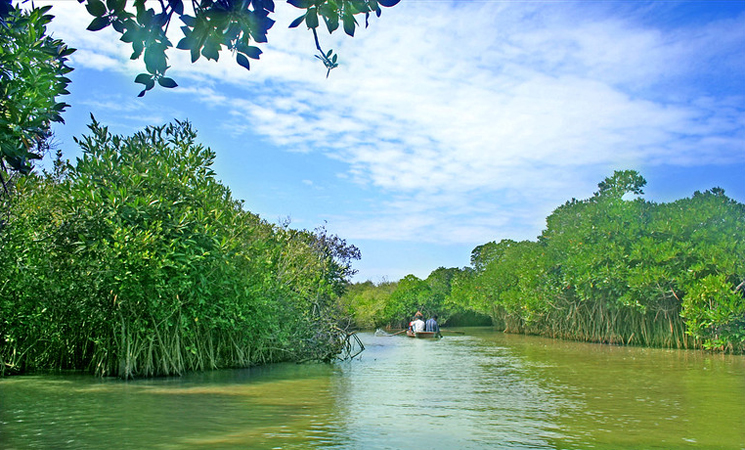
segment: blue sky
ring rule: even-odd
[[[745,1],[470,1],[404,0],[352,37],[323,35],[322,44],[338,53],[341,65],[329,75],[317,59],[310,31],[286,28],[299,11],[281,1],[261,57],[248,73],[224,53],[219,63],[201,61],[190,65],[187,52],[170,51],[170,74],[181,86],[173,90],[156,89],[140,99],[133,78],[143,70],[142,61],[129,61],[130,48],[110,30],[95,33],[84,31],[91,18],[76,0],[36,1],[36,5],[53,4],[51,32],[79,50],[71,57],[73,71],[65,125],[55,127],[56,139],[67,159],[80,155],[71,137],[84,135],[91,113],[115,133],[130,134],[148,125],[188,119],[196,126],[201,142],[217,152],[216,174],[250,210],[275,223],[289,217],[294,228],[313,229],[321,225],[362,249],[356,281],[396,280],[410,273],[422,278],[438,267],[467,267],[473,247],[496,239],[535,239],[544,228],[546,216],[569,198],[589,198],[603,179],[620,169],[636,169],[648,180],[644,198],[661,203],[718,186],[734,199],[745,203]]]

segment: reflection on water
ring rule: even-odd
[[[519,358],[514,356],[509,349],[498,345],[484,345],[481,339],[469,336],[448,337],[438,342],[405,338],[397,340],[393,345],[383,337],[366,344],[367,350],[360,360],[343,365],[345,376],[336,379],[339,411],[346,419],[338,421],[346,428],[344,434],[350,437],[352,448],[407,448],[414,447],[451,449],[492,448],[496,445],[505,448],[550,448],[547,440],[556,436],[556,429],[553,423],[561,399],[552,399],[550,393],[526,373]]]
[[[332,365],[281,364],[262,368],[210,372],[177,378],[133,381],[100,380],[85,376],[37,376],[0,379],[0,449],[50,448],[69,449],[308,449],[501,449],[745,449],[745,358],[693,352],[604,346],[508,335],[485,329],[463,329],[464,335],[451,334],[439,341],[362,334],[367,350],[356,360]]]

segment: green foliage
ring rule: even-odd
[[[396,283],[385,282],[376,285],[369,281],[364,283],[353,285],[342,298],[343,307],[353,319],[356,326],[362,328],[385,327],[405,327],[417,311],[422,313],[427,318],[437,314],[439,322],[444,323],[453,315],[469,311],[461,302],[454,300],[454,292],[460,292],[456,287],[466,285],[461,281],[465,273],[471,273],[470,269],[461,270],[456,268],[447,268],[441,267],[431,272],[425,281],[409,274]]]
[[[98,374],[124,377],[176,374],[191,370],[243,366],[280,360],[333,359],[345,344],[346,332],[340,327],[336,299],[353,271],[349,263],[360,256],[358,250],[324,231],[298,231],[271,225],[245,210],[216,179],[211,167],[215,154],[196,142],[196,134],[188,123],[177,122],[163,127],[151,127],[130,137],[115,136],[94,120],[89,135],[77,141],[84,152],[76,164],[43,177],[32,175],[18,184],[18,195],[7,203],[13,216],[2,238],[0,277],[0,370],[15,373],[47,368],[88,370]]]
[[[67,57],[75,51],[69,48],[60,39],[53,39],[47,35],[46,28],[54,16],[49,15],[50,6],[24,11],[3,0],[0,12],[0,181],[6,189],[5,182],[11,171],[27,174],[31,171],[32,161],[43,156],[36,150],[49,136],[51,122],[63,122],[61,114],[69,105],[57,101],[58,96],[68,94],[67,87],[70,81],[66,76],[72,69],[67,64]]]
[[[483,272],[488,265],[490,263],[500,258],[502,253],[499,245],[495,242],[491,242],[475,247],[471,254],[471,265],[476,272]]]
[[[507,331],[533,333],[591,341],[675,347],[703,346],[739,352],[743,351],[743,305],[741,292],[734,288],[745,279],[743,205],[728,199],[722,190],[716,188],[673,203],[659,205],[641,200],[623,200],[626,194],[641,194],[646,181],[635,171],[619,171],[599,184],[600,189],[591,199],[570,201],[555,210],[547,219],[547,228],[536,242],[517,243],[507,240],[477,247],[472,256],[473,275],[458,288],[469,307],[488,314]]]
[[[692,198],[680,200],[669,205],[665,213],[665,221],[674,221],[677,240],[688,243],[678,250],[679,259],[685,263],[685,271],[681,270],[679,281],[682,303],[681,315],[685,321],[688,334],[703,342],[705,347],[738,352],[745,351],[745,300],[742,288],[745,277],[745,206],[725,196],[723,189],[715,188],[704,193],[696,192]]]
[[[370,281],[362,283],[356,283],[350,286],[341,298],[340,303],[346,315],[352,319],[355,327],[362,329],[371,329],[381,327],[387,325],[384,321],[383,317],[385,308],[393,291],[396,290],[397,282],[382,282],[376,285]]]
[[[732,351],[736,349],[741,350],[745,345],[745,299],[741,292],[734,290],[724,273],[718,275],[707,275],[691,286],[686,295],[683,302],[682,314],[685,318],[688,333],[702,339],[706,348]]]
[[[606,179],[598,184],[599,190],[595,195],[597,197],[608,197],[620,199],[627,193],[638,195],[643,195],[643,188],[646,184],[646,180],[637,172],[632,170],[614,171],[614,175]]]
[[[417,311],[424,313],[426,312],[421,310],[426,307],[430,300],[431,296],[431,291],[429,286],[425,280],[420,279],[413,275],[407,275],[398,282],[396,289],[392,292],[388,302],[383,311],[382,322],[402,326],[408,323]]]
[[[425,319],[434,315],[437,315],[440,322],[445,322],[450,315],[455,311],[460,311],[459,307],[451,302],[451,295],[453,282],[461,271],[456,268],[449,268],[439,267],[430,273],[426,280],[429,289],[430,297],[421,306],[420,311],[425,315]]]
[[[466,311],[490,315],[493,324],[509,332],[531,333],[586,341],[684,348],[700,347],[738,353],[745,352],[745,205],[730,199],[718,188],[667,204],[656,204],[639,199],[625,200],[627,194],[641,195],[646,181],[636,171],[618,171],[598,185],[599,191],[587,200],[572,199],[556,209],[547,219],[547,227],[536,242],[505,240],[478,245],[471,254],[471,267],[462,269],[437,269],[424,281],[410,275],[401,280],[385,301],[376,302],[377,324],[401,321],[417,310],[434,311],[446,316]]]
[[[178,84],[164,75],[169,68],[166,52],[174,46],[167,37],[167,31],[174,16],[180,18],[182,37],[175,47],[190,52],[192,63],[203,57],[209,60],[218,60],[221,51],[225,49],[234,54],[239,65],[250,71],[250,59],[258,60],[263,50],[253,44],[266,43],[268,33],[275,22],[271,17],[275,8],[274,0],[164,0],[156,4],[135,0],[128,5],[125,0],[79,0],[86,3],[86,9],[94,18],[88,27],[89,31],[96,31],[112,26],[121,36],[120,40],[133,46],[132,59],[144,58],[146,72],[136,76],[135,82],[143,85],[142,96],[157,84],[170,89]],[[319,57],[329,71],[338,66],[337,57],[332,50],[323,51],[318,40],[317,29],[322,19],[329,33],[333,33],[341,23],[346,34],[353,36],[358,23],[356,17],[364,15],[366,27],[371,13],[381,15],[381,6],[388,7],[394,6],[400,0],[288,0],[288,4],[306,11],[289,25],[293,28],[303,23],[312,30]]]

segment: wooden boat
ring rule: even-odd
[[[406,335],[413,338],[436,339],[442,337],[442,335],[438,332],[426,332],[428,331],[415,332],[411,330],[407,330]]]

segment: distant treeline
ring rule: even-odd
[[[77,141],[84,155],[72,166],[57,159],[53,171],[18,178],[0,198],[0,375],[46,370],[84,370],[103,376],[128,377],[177,374],[191,370],[245,366],[276,361],[335,358],[346,344],[346,334],[339,324],[338,298],[352,273],[351,260],[359,258],[359,250],[323,230],[299,231],[268,223],[246,210],[217,179],[211,168],[215,154],[196,142],[196,134],[187,122],[149,128],[130,137],[116,136],[94,121],[89,135]]]
[[[722,189],[717,188],[669,203],[660,204],[630,197],[641,194],[646,181],[635,171],[619,171],[599,184],[599,191],[587,200],[572,200],[559,207],[548,217],[546,230],[534,241],[503,240],[478,246],[472,251],[470,268],[435,269],[424,281],[410,274],[398,282],[375,284],[369,282],[353,285],[343,299],[344,305],[360,327],[401,326],[400,320],[419,310],[429,314],[438,313],[442,321],[477,315],[488,316],[495,326],[512,333],[526,333],[588,341],[679,348],[702,348],[739,353],[745,352],[745,206],[727,197]]]

